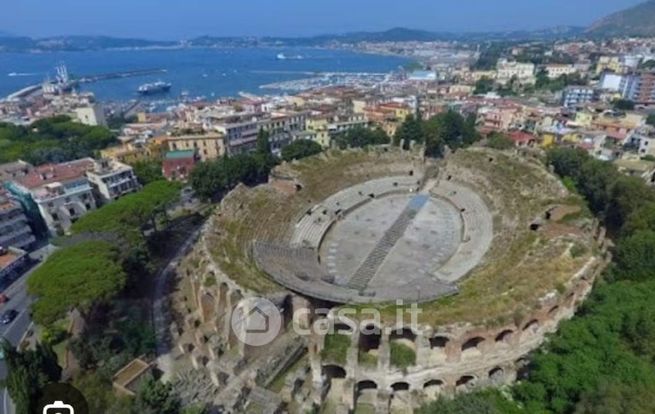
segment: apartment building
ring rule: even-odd
[[[351,114],[341,114],[332,116],[328,121],[328,132],[330,136],[333,136],[347,131],[353,129],[360,127],[366,127],[369,125],[369,121],[364,114],[359,114],[353,113]]]
[[[95,194],[98,201],[103,204],[108,203],[127,194],[138,191],[141,187],[131,166],[109,159],[102,159],[94,163],[94,168],[86,173],[87,177],[94,189]]]
[[[651,104],[655,103],[655,73],[651,72],[641,72],[643,73],[630,74],[623,77],[620,88],[620,92],[624,98],[640,104]]]
[[[577,68],[571,64],[549,64],[544,67],[545,72],[546,72],[549,79],[556,79],[564,75],[570,75],[574,74],[578,72]]]
[[[594,98],[594,88],[585,86],[569,86],[562,92],[562,106],[569,108],[573,108],[584,104],[592,102]]]
[[[6,190],[0,188],[0,248],[13,247],[24,250],[30,250],[36,240],[22,207],[16,200],[14,200]]]
[[[50,164],[36,167],[26,175],[13,181],[10,190],[18,197],[23,199],[24,203],[35,203],[41,216],[50,234],[54,236],[67,233],[74,222],[89,211],[94,210],[97,206],[91,183],[87,177],[87,173],[95,168],[95,162],[90,157],[61,164]]]
[[[245,119],[242,117],[235,117],[233,118],[227,118],[213,125],[215,130],[222,134],[224,138],[225,151],[229,154],[236,154],[251,151],[256,147],[256,143],[259,131],[259,124],[257,119],[253,117],[249,119]]]
[[[534,84],[536,80],[535,77],[535,65],[532,63],[524,63],[513,61],[509,61],[506,59],[499,59],[497,63],[497,82],[504,85],[515,79],[522,84]]]
[[[167,137],[168,151],[176,151],[195,150],[197,153],[201,161],[213,160],[225,155],[226,151],[225,136],[218,133],[211,133],[207,134],[197,134],[174,136]]]

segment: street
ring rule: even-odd
[[[30,306],[32,299],[27,295],[26,286],[27,279],[54,250],[50,244],[44,247],[31,253],[30,257],[41,261],[9,286],[4,292],[9,299],[7,303],[0,305],[0,313],[10,309],[15,309],[18,313],[17,317],[10,323],[6,325],[0,325],[0,335],[14,346],[18,346],[20,341],[32,325],[30,314]],[[4,414],[8,414],[13,411],[9,397],[4,388],[0,388],[0,413]],[[3,359],[0,363],[0,379],[4,380],[7,374],[7,368]]]

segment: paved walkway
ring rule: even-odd
[[[197,240],[202,230],[203,225],[192,233],[178,249],[175,254],[169,261],[165,267],[160,271],[156,278],[153,305],[153,317],[156,336],[157,347],[157,363],[158,367],[163,373],[162,377],[163,381],[171,380],[173,360],[170,354],[171,348],[169,335],[170,319],[170,315],[167,308],[168,294],[168,283],[171,277],[175,272],[180,260]]]

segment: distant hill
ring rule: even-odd
[[[616,36],[655,36],[655,0],[651,0],[644,3],[639,4],[631,8],[614,13],[592,24],[585,32],[590,35],[607,37]]]
[[[379,42],[434,41],[450,41],[455,40],[467,42],[540,40],[550,40],[578,36],[584,29],[574,27],[565,26],[547,29],[531,31],[486,32],[468,33],[435,32],[405,28],[394,28],[389,30],[376,32],[356,32],[341,34],[330,34],[308,37],[226,37],[204,36],[182,41],[158,41],[130,38],[118,38],[103,36],[59,36],[43,38],[4,36],[0,33],[0,52],[59,51],[74,51],[137,48],[190,47],[214,47],[303,46],[307,47],[328,45],[338,43]]]
[[[0,33],[0,51],[16,52],[35,51],[70,51],[97,50],[122,48],[168,47],[177,45],[177,42],[165,41],[155,41],[139,39],[116,38],[103,36],[63,36],[43,38],[36,39],[27,37],[4,36]]]

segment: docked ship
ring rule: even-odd
[[[149,95],[165,93],[169,92],[173,84],[161,81],[156,81],[158,82],[143,84],[138,89],[138,93],[142,95]]]

